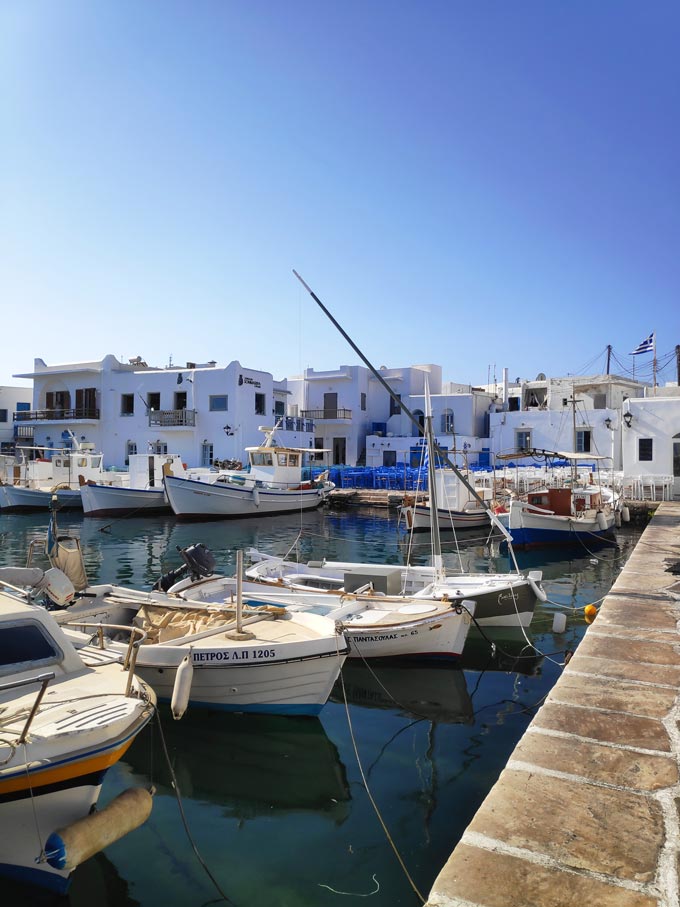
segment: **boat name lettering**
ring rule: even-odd
[[[389,640],[393,640],[398,638],[397,634],[383,634],[385,635],[373,636],[364,636],[360,637],[361,640],[371,642],[376,642]]]
[[[275,658],[275,649],[258,649],[256,650],[222,650],[193,652],[193,663],[229,662]]]

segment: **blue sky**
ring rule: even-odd
[[[5,0],[0,8],[0,181],[0,286],[4,324],[0,384],[19,384],[12,374],[31,371],[36,355],[50,364],[88,360],[112,353],[124,360],[140,355],[151,365],[237,360],[280,377],[359,361],[291,274],[297,269],[372,362],[390,367],[429,362],[442,364],[445,379],[482,384],[508,367],[511,378],[603,372],[607,343],[614,348],[613,372],[633,368],[629,352],[654,329],[660,365],[680,342],[680,3],[589,0],[527,2],[238,0],[110,0]],[[635,357],[636,375],[651,377],[651,356]],[[676,379],[672,360],[660,378]]]

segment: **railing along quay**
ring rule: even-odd
[[[605,907],[677,907],[680,875],[680,771],[680,580],[680,502],[661,502],[595,619],[433,885],[427,904],[431,907],[566,907],[589,904]]]

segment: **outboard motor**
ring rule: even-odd
[[[168,572],[160,577],[153,586],[153,590],[166,592],[176,583],[188,575],[194,580],[211,575],[216,565],[216,560],[211,550],[201,542],[183,549],[177,545],[177,550],[184,561],[184,564]]]
[[[178,546],[178,550],[194,580],[209,576],[213,573],[216,565],[216,560],[212,552],[204,543],[199,543],[183,549]]]

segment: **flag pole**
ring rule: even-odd
[[[654,331],[653,336],[653,380],[654,396],[656,396],[657,378],[657,367],[656,344],[656,331]]]

